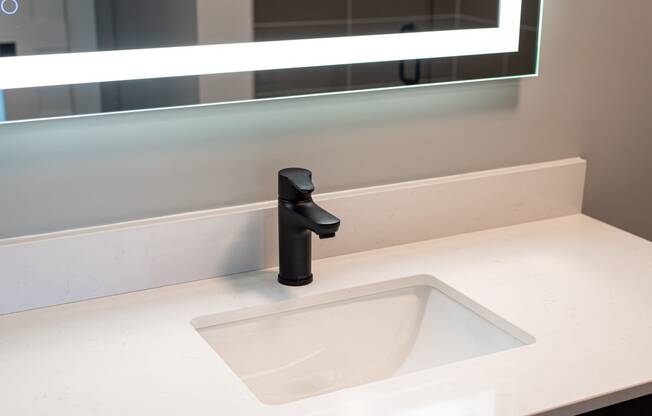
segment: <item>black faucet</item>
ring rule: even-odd
[[[278,172],[278,216],[279,246],[279,270],[278,281],[282,284],[292,286],[301,286],[309,284],[314,280],[311,271],[311,232],[317,234],[320,239],[333,238],[340,227],[340,220],[314,203],[311,196],[314,189],[312,181],[312,174],[309,170],[298,168],[287,168]]]

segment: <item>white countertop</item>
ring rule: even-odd
[[[158,415],[426,415],[435,414],[512,415],[535,414],[563,406],[590,401],[574,410],[598,406],[600,396],[637,387],[638,394],[652,393],[652,244],[585,216],[577,215],[327,259],[314,262],[315,284],[300,288],[287,288],[276,283],[274,271],[249,273],[14,314],[0,317],[0,415],[66,415]],[[431,274],[535,337],[535,344],[279,406],[262,405],[220,359],[189,323],[196,317],[419,274]]]

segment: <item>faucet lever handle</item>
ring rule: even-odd
[[[309,170],[301,168],[286,168],[278,172],[278,198],[295,202],[308,200],[314,190],[314,185],[312,181],[312,174]]]

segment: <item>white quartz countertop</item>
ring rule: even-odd
[[[230,415],[477,415],[571,414],[652,392],[652,243],[581,215],[571,216],[326,259],[314,262],[315,283],[298,289],[277,285],[274,271],[255,272],[2,316],[0,320],[0,416],[76,415]],[[431,274],[536,338],[535,344],[278,406],[262,405],[195,330],[189,321],[201,316],[420,274]]]

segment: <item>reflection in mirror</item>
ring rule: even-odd
[[[0,19],[0,70],[5,57],[190,46],[397,34],[500,28],[501,0],[142,0],[15,0],[5,0]],[[537,70],[540,0],[522,0],[519,50],[515,52],[378,62],[184,76],[8,89],[0,93],[0,120],[15,120],[259,99],[299,95],[430,84],[490,78],[533,75]]]

